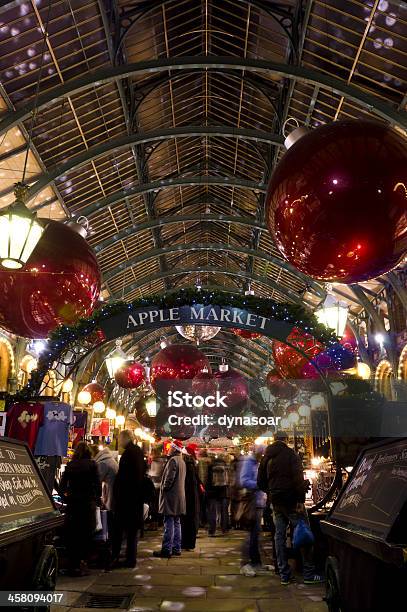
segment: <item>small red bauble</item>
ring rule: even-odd
[[[150,379],[153,387],[156,388],[157,384],[160,380],[166,381],[173,380],[191,379],[205,372],[210,373],[211,371],[209,360],[200,350],[193,346],[185,344],[171,344],[163,349],[155,355],[151,362],[150,375]]]
[[[71,325],[81,317],[86,317],[90,315],[98,299],[100,291],[100,270],[92,249],[84,238],[70,227],[59,222],[42,220],[47,226],[38,244],[34,250],[23,270],[13,271],[0,270],[0,326],[15,334],[29,338],[46,338],[49,332],[61,324]]]
[[[105,394],[103,386],[96,382],[91,382],[83,387],[82,391],[88,391],[91,395],[91,402],[92,404],[98,401],[103,401],[105,396]]]
[[[234,328],[230,330],[236,335],[241,337],[245,339],[252,339],[250,340],[256,339],[262,336],[262,334],[257,332],[253,332],[249,330],[236,328]]]
[[[283,378],[299,379],[302,378],[302,371],[305,365],[318,354],[323,351],[324,348],[322,344],[315,340],[313,336],[297,328],[294,328],[286,340],[293,346],[277,341],[273,341],[272,350],[275,366]],[[299,353],[296,349],[302,351],[305,355]]]
[[[285,154],[272,175],[266,200],[266,220],[279,249],[286,259],[302,272],[316,279],[346,283],[355,283],[376,277],[390,270],[398,264],[404,255],[407,230],[407,141],[387,125],[358,119],[331,123],[313,130],[295,142]]]
[[[282,378],[278,371],[275,369],[271,369],[268,373],[266,377],[266,385],[272,395],[280,399],[292,399],[297,393],[297,389],[295,385],[286,380]]]
[[[116,382],[120,387],[124,388],[133,389],[137,388],[144,382],[145,378],[145,373],[144,366],[137,362],[127,362],[121,367],[116,371],[114,377]]]
[[[346,348],[349,351],[355,354],[359,353],[358,352],[358,347],[357,340],[351,328],[347,325],[345,328],[344,334],[340,340],[340,344]]]

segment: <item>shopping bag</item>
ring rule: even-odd
[[[297,523],[294,529],[293,536],[293,540],[292,544],[294,549],[298,549],[312,545],[314,542],[314,537],[312,532],[307,522],[304,518],[300,518]]]
[[[235,514],[235,520],[243,524],[249,524],[255,520],[256,516],[256,493],[247,489],[243,489],[241,493],[237,508]]]
[[[101,511],[100,507],[96,507],[96,524],[95,531],[98,532],[102,530]]]
[[[108,527],[107,510],[101,510],[98,507],[99,512],[95,513],[100,516],[100,521],[99,523],[100,529],[96,529],[95,538],[96,542],[97,541],[107,542],[109,535],[108,531]],[[97,522],[98,525],[98,519]]]

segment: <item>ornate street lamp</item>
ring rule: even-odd
[[[105,360],[105,362],[109,375],[110,379],[113,380],[116,372],[125,362],[129,359],[125,352],[121,348],[122,342],[119,338],[116,342],[115,348],[108,356]]]
[[[156,398],[154,397],[149,397],[146,402],[145,405],[146,410],[150,418],[151,417],[156,417],[157,413],[157,405]]]
[[[342,337],[344,333],[347,321],[348,313],[348,307],[346,303],[337,300],[332,294],[328,294],[321,308],[315,311],[315,315],[320,323],[324,325],[328,328],[333,329],[338,337]]]
[[[36,217],[36,214],[31,212],[26,205],[28,186],[22,183],[17,183],[14,190],[15,198],[15,202],[5,210],[0,212],[0,263],[4,268],[13,269],[19,269],[23,267],[29,258],[40,239],[44,231],[45,227],[39,224]]]

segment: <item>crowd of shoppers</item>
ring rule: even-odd
[[[109,551],[109,568],[123,566],[132,568],[136,566],[138,538],[143,529],[146,516],[150,516],[150,528],[156,529],[161,520],[163,525],[162,547],[153,553],[155,557],[168,558],[180,556],[183,551],[194,551],[199,527],[205,527],[210,537],[216,537],[218,530],[224,535],[231,527],[247,529],[247,537],[242,548],[241,573],[246,576],[254,576],[269,571],[273,566],[263,564],[260,539],[262,530],[272,521],[274,529],[276,569],[284,586],[294,580],[288,562],[287,527],[295,528],[301,518],[308,521],[304,505],[307,485],[299,456],[287,445],[284,434],[276,434],[275,441],[262,452],[254,446],[250,454],[230,456],[214,454],[211,458],[205,450],[197,457],[195,445],[184,446],[181,441],[175,440],[170,443],[166,457],[157,446],[148,464],[141,448],[135,443],[132,432],[127,430],[120,432],[118,443],[121,457],[119,464],[110,449],[80,443],[62,475],[60,491],[66,503],[66,539],[70,571],[75,575],[82,575],[87,572],[87,562],[96,526],[97,508],[102,509],[107,517],[107,544]],[[309,584],[321,582],[322,578],[316,573],[312,558],[312,546],[301,549],[304,583]],[[120,554],[125,539],[125,560],[121,563]]]

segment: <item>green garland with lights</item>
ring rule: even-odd
[[[199,304],[204,306],[208,305],[234,307],[257,313],[269,318],[286,322],[302,329],[327,346],[336,343],[338,339],[333,330],[329,330],[323,325],[319,323],[312,312],[300,305],[289,303],[278,303],[270,299],[257,297],[252,295],[243,295],[222,291],[210,291],[188,288],[166,295],[152,295],[145,298],[139,298],[131,302],[119,301],[104,305],[98,309],[88,318],[81,319],[75,324],[71,326],[59,326],[49,336],[46,349],[39,359],[37,370],[32,373],[31,380],[19,395],[26,397],[31,396],[37,392],[45,375],[59,355],[71,345],[89,336],[98,329],[101,323],[110,317],[134,309],[153,307],[162,308],[169,308]]]

